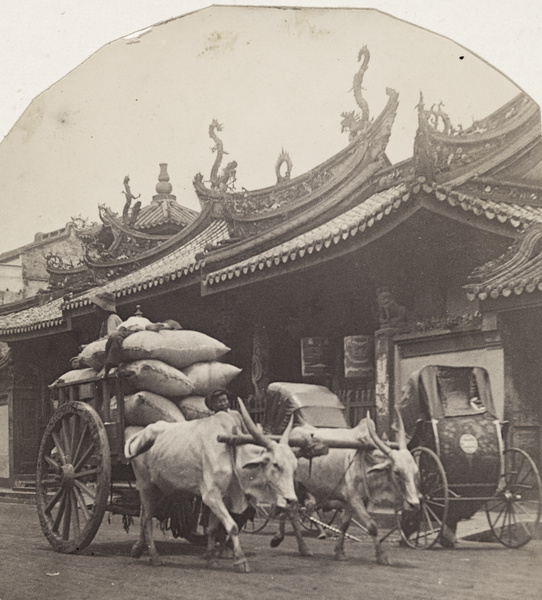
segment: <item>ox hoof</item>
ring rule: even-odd
[[[391,564],[391,562],[387,555],[377,556],[377,564],[385,566],[390,566]]]
[[[132,558],[136,558],[137,559],[141,557],[143,553],[144,549],[138,545],[134,545],[131,550],[130,554]]]
[[[247,573],[251,572],[251,570],[247,562],[243,561],[238,563],[234,563],[234,569],[238,572],[243,573]]]
[[[300,549],[299,552],[300,556],[307,557],[311,557],[313,556],[313,552],[310,549],[306,548],[304,549]]]
[[[215,558],[211,558],[213,559],[208,559],[206,564],[206,568],[211,569],[215,569],[219,568],[219,561]]]
[[[343,552],[339,552],[335,554],[335,560],[338,561],[345,562],[349,560]]]
[[[273,548],[277,547],[278,546],[282,543],[283,539],[284,538],[278,537],[273,537],[270,542],[270,546]]]
[[[163,564],[163,563],[162,559],[158,556],[151,556],[149,561],[152,566],[162,566]]]

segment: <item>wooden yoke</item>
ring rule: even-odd
[[[367,445],[356,441],[340,439],[328,440],[322,440],[314,436],[309,439],[305,437],[297,437],[294,432],[288,441],[291,447],[303,448],[313,443],[318,443],[323,444],[329,448],[358,449],[367,448]],[[229,445],[243,445],[248,444],[261,445],[250,435],[244,433],[239,435],[221,435],[217,436],[217,441],[225,443]],[[267,435],[267,437],[278,443],[281,436],[277,435]],[[389,444],[393,448],[396,444]]]

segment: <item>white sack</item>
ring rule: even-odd
[[[173,401],[154,393],[146,391],[142,391],[130,396],[124,397],[125,425],[132,425],[145,426],[156,421],[161,420],[168,422],[181,422],[185,420],[182,413]]]
[[[198,396],[189,396],[180,400],[176,400],[175,403],[184,417],[186,421],[204,418],[212,415],[213,413],[209,410],[205,404],[205,398]]]
[[[123,328],[132,331],[141,331],[145,330],[147,326],[152,325],[152,322],[148,319],[144,317],[138,316],[131,316],[125,321],[120,324],[117,329]]]
[[[87,367],[93,368],[99,370],[105,365],[107,338],[102,338],[84,346],[82,350],[72,361],[72,366],[79,369]]]
[[[221,342],[200,332],[188,330],[162,330],[158,332],[150,331],[135,332],[123,341],[123,357],[126,362],[144,359],[151,359],[160,360],[178,369],[182,369],[194,363],[204,361],[214,361],[226,354],[230,349]]]
[[[90,379],[96,378],[98,375],[98,370],[91,368],[85,368],[83,369],[77,369],[69,371],[60,377],[49,386],[49,388],[56,388],[59,384],[83,382]]]
[[[193,394],[194,386],[185,374],[171,366],[159,360],[138,360],[131,363],[123,364],[119,369],[121,373],[126,379],[128,383],[138,390],[153,392],[167,398],[181,397]]]
[[[194,386],[194,395],[201,396],[207,396],[212,392],[220,388],[226,388],[229,384],[242,370],[236,366],[215,361],[209,362],[199,362],[191,365],[183,369],[184,374],[190,379]]]

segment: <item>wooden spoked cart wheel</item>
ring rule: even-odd
[[[540,522],[542,507],[542,486],[539,472],[532,458],[523,450],[511,447],[503,452],[503,470],[495,496],[486,503],[486,513],[490,527],[498,541],[509,548],[520,548],[529,542],[533,537],[537,529],[541,527]]]
[[[404,543],[413,548],[420,549],[430,549],[438,542],[442,540],[445,532],[449,501],[448,484],[444,469],[438,456],[430,449],[423,447],[419,447],[412,450],[412,455],[419,467],[420,477],[419,489],[421,495],[420,510],[414,513],[398,513],[399,529]]]
[[[43,533],[56,551],[64,553],[74,553],[86,547],[93,539],[100,525],[106,509],[111,479],[111,459],[108,439],[102,420],[94,409],[85,403],[73,401],[61,405],[53,415],[47,426],[39,449],[36,480],[37,508]]]

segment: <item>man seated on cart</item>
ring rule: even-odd
[[[216,413],[224,411],[228,411],[231,407],[231,399],[233,399],[233,395],[225,389],[221,388],[215,390],[208,395],[205,400],[205,405],[212,413]]]
[[[100,328],[99,338],[107,337],[108,336],[115,331],[122,322],[122,320],[116,311],[116,303],[114,294],[103,291],[96,294],[90,299],[94,306],[95,312],[101,323]]]

